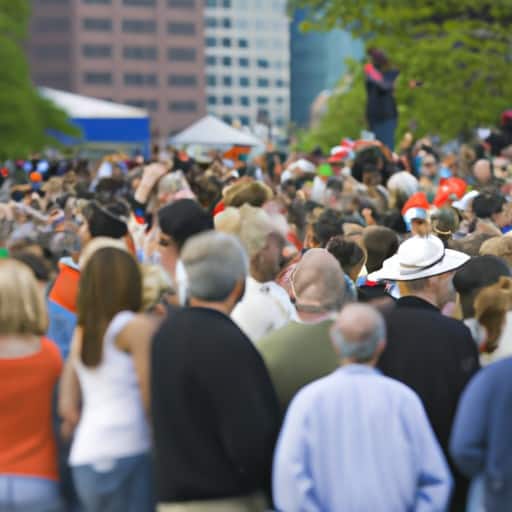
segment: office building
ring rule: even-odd
[[[151,112],[153,136],[165,137],[184,128],[205,114],[203,0],[32,0],[33,11],[28,48],[32,77],[36,84],[145,108]]]
[[[306,18],[307,10],[296,10],[291,26],[291,120],[296,126],[307,127],[310,122],[310,112],[314,101],[323,91],[332,90],[340,80],[346,69],[345,61],[347,58],[359,60],[364,56],[364,46],[362,42],[353,38],[350,33],[338,29],[327,32],[304,32],[300,30],[300,25]]]
[[[205,0],[205,41],[207,108],[208,112],[218,116],[229,122],[237,120],[246,126],[253,126],[258,123],[274,127],[286,128],[289,120],[289,21],[286,14],[286,0]]]

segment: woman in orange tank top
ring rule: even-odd
[[[52,396],[62,368],[62,361],[57,345],[44,337],[47,327],[47,314],[43,294],[30,270],[20,262],[9,260],[0,261],[0,374],[1,378],[0,399],[0,510],[12,510],[18,512],[60,512],[56,445],[52,425]]]

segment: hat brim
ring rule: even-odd
[[[410,281],[432,277],[457,270],[465,264],[471,258],[467,254],[457,251],[446,249],[444,257],[439,263],[424,269],[420,269],[416,272],[411,273],[409,270],[407,273],[401,271],[398,255],[395,255],[384,262],[382,269],[372,273],[367,277],[372,281]]]

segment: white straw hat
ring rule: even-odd
[[[446,249],[439,238],[431,235],[425,237],[415,236],[402,243],[396,255],[384,261],[383,267],[367,277],[373,281],[387,280],[392,281],[410,281],[430,277],[457,270],[471,258],[462,252]]]

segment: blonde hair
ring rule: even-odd
[[[42,335],[46,333],[48,325],[48,317],[43,292],[31,270],[23,264],[11,259],[0,261],[0,335],[23,335],[27,334]]]

